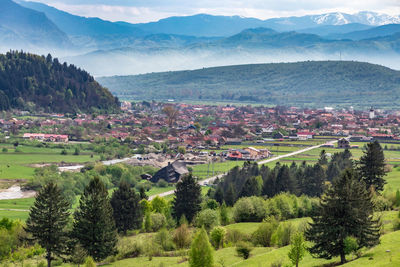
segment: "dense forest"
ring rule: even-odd
[[[328,105],[352,105],[356,107],[368,107],[372,105],[382,107],[394,107],[400,91],[400,72],[381,66],[367,63],[348,61],[306,61],[308,62],[241,65],[198,69],[200,70],[152,73],[143,75],[127,76],[99,77],[98,81],[112,91],[115,95],[133,99],[167,99],[205,101],[250,102],[277,105],[315,106]]]
[[[80,69],[73,65],[63,64],[56,58],[53,59],[50,54],[46,57],[22,52],[12,51],[5,54],[0,54],[0,110],[6,110],[14,108],[32,111],[38,111],[70,113],[94,111],[113,111],[118,109],[118,99],[113,96],[108,90],[99,85],[89,73]]]

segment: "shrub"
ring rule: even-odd
[[[156,232],[166,225],[166,218],[163,214],[159,213],[154,213],[150,215],[151,221],[151,227],[152,231]]]
[[[278,222],[274,219],[270,219],[270,220],[265,222],[261,224],[258,228],[252,235],[252,242],[256,245],[260,245],[265,247],[269,247],[272,246],[272,237],[278,226]]]
[[[7,153],[8,151],[8,149],[7,148],[3,148],[2,151],[3,153]]]
[[[225,225],[229,224],[229,221],[228,210],[226,206],[225,202],[221,205],[220,210],[220,216],[221,224],[224,225]]]
[[[218,249],[221,247],[223,247],[224,240],[226,233],[226,232],[225,228],[221,227],[216,227],[211,231],[210,235],[211,239],[211,242],[214,247],[214,248]]]
[[[68,153],[66,149],[64,149],[61,151],[61,155],[67,155]]]
[[[191,233],[186,223],[182,223],[175,231],[173,237],[173,241],[178,249],[186,248],[190,246],[191,240]]]
[[[251,197],[247,197],[239,199],[235,204],[233,208],[234,218],[236,222],[258,222],[262,221],[265,217],[266,215],[266,211],[263,198],[257,197],[253,197],[255,196]]]
[[[290,244],[290,241],[292,236],[295,232],[295,230],[292,224],[290,223],[280,223],[272,238],[273,241],[272,242],[280,247],[282,247]]]
[[[22,149],[18,147],[16,149],[15,147],[15,152],[20,153],[22,152]]]
[[[252,248],[248,243],[244,242],[239,242],[236,246],[236,251],[238,255],[244,259],[248,259],[250,256],[250,255]]]
[[[206,203],[206,207],[209,209],[216,210],[218,209],[219,205],[217,201],[213,199],[209,199]]]
[[[234,229],[230,229],[227,231],[226,238],[227,242],[235,244],[241,241],[246,241],[250,240],[250,238],[247,234],[243,233],[238,230]]]
[[[144,248],[143,243],[137,240],[133,240],[128,238],[121,238],[118,242],[117,248],[118,252],[117,258],[120,260],[126,258],[127,258],[137,257],[144,253]]]
[[[207,231],[216,226],[219,225],[219,214],[216,210],[206,209],[201,211],[200,211],[195,218],[194,224],[198,227],[202,227],[204,226]]]
[[[164,188],[168,186],[168,181],[167,183],[164,179],[160,179],[157,183],[156,185],[159,187],[160,187]]]
[[[175,247],[170,234],[168,230],[164,228],[162,228],[155,236],[154,238],[156,243],[160,245],[161,248],[165,251],[171,251],[175,249]]]
[[[90,256],[88,256],[85,261],[85,267],[96,267],[96,265],[93,258]]]
[[[391,203],[390,202],[390,201],[382,196],[376,196],[373,198],[374,210],[375,211],[381,211],[390,210]]]

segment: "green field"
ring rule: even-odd
[[[67,163],[82,163],[99,160],[99,156],[95,155],[91,158],[91,151],[81,151],[79,155],[73,155],[75,149],[66,149],[68,153],[67,155],[61,155],[62,148],[54,148],[38,147],[19,145],[17,149],[21,152],[15,152],[14,146],[7,144],[0,144],[0,179],[30,179],[34,173],[34,166],[31,164],[58,163],[64,162]],[[9,152],[1,152],[3,148],[7,148]]]

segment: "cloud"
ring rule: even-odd
[[[265,19],[273,17],[292,16],[299,16],[309,14],[317,14],[331,12],[341,12],[354,13],[365,10],[386,13],[392,15],[396,15],[400,14],[400,0],[290,0],[199,0],[195,1],[179,0],[34,0],[47,4],[74,14],[91,17],[101,17],[101,18],[114,21],[145,22],[158,20],[166,17],[178,15],[182,16],[202,13],[206,13],[216,15],[237,15]]]

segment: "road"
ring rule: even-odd
[[[103,166],[104,165],[111,165],[128,161],[128,160],[136,158],[140,156],[139,154],[134,155],[134,156],[121,159],[116,159],[104,161],[102,161]],[[69,166],[59,167],[59,169],[61,172],[66,171],[70,171],[79,170],[85,166],[83,165],[72,165],[74,166]]]
[[[338,142],[335,139],[334,141],[330,141],[322,144],[309,147],[302,149],[283,155],[278,156],[268,159],[267,159],[257,162],[260,165],[268,163],[284,158],[289,157],[309,151],[320,147],[326,145],[332,145]],[[200,181],[199,182],[200,185],[210,184],[211,183],[218,178],[224,177],[223,176],[227,173],[223,173]],[[171,190],[155,195],[149,197],[149,200],[152,200],[155,196],[164,197],[173,194],[174,194],[174,190]]]

